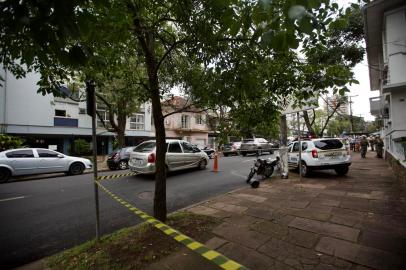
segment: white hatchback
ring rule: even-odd
[[[6,182],[12,176],[27,175],[51,173],[62,172],[72,175],[82,174],[84,170],[92,168],[92,162],[88,159],[76,157],[68,156],[58,152],[47,149],[37,148],[19,148],[21,149],[16,149],[0,152],[0,182]]]
[[[349,151],[339,138],[320,138],[318,139],[305,140],[301,141],[302,148],[301,159],[301,167],[302,175],[308,176],[312,170],[319,170],[334,169],[338,175],[344,175],[348,173],[351,162],[351,157]],[[288,159],[289,167],[297,169],[299,166],[299,142],[295,141],[288,145]]]

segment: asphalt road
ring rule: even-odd
[[[94,187],[91,174],[76,176],[67,176],[9,183],[0,185],[0,211],[1,215],[0,230],[0,264],[2,269],[12,268],[50,255],[79,244],[94,238],[95,234],[95,218]],[[219,164],[220,173],[211,172],[212,160],[207,170],[189,170],[170,174],[167,180],[167,202],[168,212],[172,212],[190,205],[246,185],[244,181],[256,156],[238,157],[220,157]],[[152,215],[154,185],[154,181],[151,177],[132,176],[114,180],[104,180],[104,185],[119,196]],[[131,226],[139,223],[140,219],[112,199],[100,189],[100,211],[101,233],[107,234],[121,228]],[[112,174],[108,172],[101,175]]]

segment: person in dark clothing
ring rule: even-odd
[[[361,158],[365,158],[366,157],[367,149],[369,145],[368,140],[367,141],[366,136],[363,136],[360,142],[361,152]]]
[[[376,146],[376,141],[375,137],[370,137],[369,142],[371,149],[371,151],[375,151],[374,146]]]
[[[377,157],[379,158],[383,158],[383,148],[384,144],[382,139],[380,137],[376,139],[376,147]]]

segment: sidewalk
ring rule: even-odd
[[[377,159],[374,152],[369,152],[365,160],[359,159],[359,153],[355,153],[348,177],[338,177],[332,172],[321,172],[310,178],[304,178],[300,183],[297,174],[291,173],[289,180],[274,179],[270,182],[262,183],[259,189],[244,188],[224,195],[192,207],[188,211],[222,218],[224,222],[213,230],[216,236],[207,242],[208,246],[235,260],[251,269],[376,269],[406,269],[406,195],[394,178],[390,167],[381,159]],[[186,269],[219,269],[214,265],[185,248],[179,252],[168,257],[151,266],[148,270],[163,269],[181,270]]]

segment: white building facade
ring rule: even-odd
[[[0,67],[0,74],[5,80],[1,82],[0,91],[0,133],[15,135],[24,139],[26,145],[33,147],[39,147],[50,148],[64,153],[69,154],[74,140],[80,138],[91,141],[91,117],[86,114],[86,102],[76,102],[67,98],[55,97],[51,94],[43,95],[37,92],[38,87],[37,83],[41,76],[36,73],[29,73],[24,79],[17,79],[9,72]],[[154,137],[151,127],[151,106],[148,102],[141,106],[140,111],[127,119],[126,136],[126,145],[135,145],[144,140]],[[114,133],[108,132],[103,126],[99,120],[97,131],[98,137],[97,144],[98,142],[97,150],[98,154],[109,154],[113,149]],[[103,115],[107,114],[102,111],[98,111]]]
[[[390,160],[394,160],[406,170],[406,159],[405,155],[406,141],[406,2],[403,0],[376,0],[365,6],[364,10],[366,41],[370,80],[372,91],[379,90],[379,96],[370,99],[371,110],[371,114],[376,116],[380,120],[382,129],[380,134],[384,140],[385,157]]]

